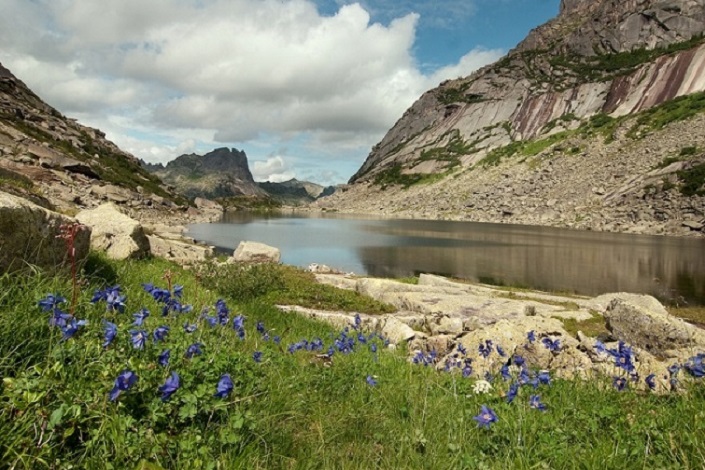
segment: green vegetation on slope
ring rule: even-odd
[[[457,367],[452,374],[434,370],[432,355],[417,355],[417,364],[408,362],[405,350],[387,351],[382,338],[349,328],[342,330],[280,311],[271,305],[284,290],[314,291],[303,275],[274,267],[233,273],[240,281],[199,281],[199,275],[159,260],[115,262],[93,255],[82,274],[82,290],[76,304],[47,302],[47,293],[70,293],[71,279],[47,277],[40,273],[0,278],[0,364],[3,380],[0,395],[0,461],[9,468],[377,468],[400,469],[437,468],[573,468],[578,461],[583,468],[699,468],[705,464],[705,388],[701,382],[665,397],[634,391],[629,384],[619,393],[609,380],[567,381],[557,379],[520,387],[512,403],[508,403],[509,382],[495,376],[488,394],[474,391],[475,379],[466,379]],[[48,326],[54,306],[90,322],[76,330]],[[482,405],[493,409],[498,420],[480,428]],[[115,338],[107,342],[105,319],[117,325]],[[151,312],[141,326],[133,324],[142,307]],[[160,325],[171,328],[163,339],[153,336]],[[161,366],[158,359],[167,348],[170,352],[169,364]],[[91,304],[94,289],[101,289],[104,298]],[[129,372],[136,374],[138,380],[115,381]],[[542,410],[530,398],[535,394],[546,408]],[[43,298],[50,311],[42,311],[37,302]],[[137,333],[142,330],[148,335],[142,344]],[[166,381],[176,372],[180,383]],[[233,387],[222,377],[228,373]]]

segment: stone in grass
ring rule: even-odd
[[[230,262],[251,263],[279,263],[281,258],[281,254],[279,249],[262,243],[250,241],[241,241],[230,260]]]
[[[668,313],[665,308],[652,298],[647,302],[638,302],[633,299],[616,298],[610,302],[604,314],[608,328],[615,337],[631,345],[639,347],[660,358],[675,357],[681,356],[675,352],[684,349],[691,350],[705,348],[705,331],[698,328]]]
[[[58,237],[61,225],[76,223],[75,219],[43,208],[27,200],[0,191],[0,274],[9,270],[14,271],[28,265],[35,265],[43,268],[52,269],[63,265],[68,261],[66,241]],[[76,251],[76,260],[80,262],[85,259],[88,254],[91,233],[90,229],[83,229],[78,232],[74,241],[74,247]]]
[[[105,251],[109,258],[119,260],[145,257],[150,254],[150,244],[142,226],[139,222],[122,213],[114,203],[106,203],[94,209],[81,211],[76,217],[81,223],[92,228],[91,247],[97,250]]]

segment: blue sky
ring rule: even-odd
[[[558,14],[559,0],[359,0],[93,0],[0,0],[0,42],[0,61],[55,108],[85,124],[102,129],[120,147],[147,161],[165,163],[183,153],[205,153],[217,147],[233,147],[246,151],[256,180],[284,181],[293,177],[323,184],[343,183],[359,168],[373,146],[420,95],[445,79],[469,75],[472,71],[498,59],[537,26]]]

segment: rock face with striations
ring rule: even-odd
[[[558,17],[535,29],[504,58],[464,78],[445,81],[419,98],[378,143],[344,189],[313,204],[343,212],[371,212],[395,216],[562,226],[600,230],[677,234],[698,233],[705,217],[705,182],[700,175],[705,161],[705,143],[701,137],[705,129],[705,0],[563,0]]]
[[[666,54],[668,46],[693,39],[705,31],[705,3],[701,1],[675,0],[669,2],[650,0],[570,0],[563,2],[558,17],[535,30],[503,59],[480,70],[468,77],[447,81],[426,93],[410,108],[372,151],[363,165],[349,182],[369,181],[382,172],[398,166],[402,172],[415,173],[441,172],[459,164],[467,166],[478,162],[491,150],[518,140],[533,138],[553,129],[599,113],[619,116],[640,111],[682,95],[705,90],[705,80],[701,71],[705,68],[705,46],[697,39],[683,51]]]

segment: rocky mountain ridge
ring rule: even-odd
[[[28,199],[42,206],[68,214],[74,214],[83,209],[93,208],[105,202],[113,202],[135,217],[159,220],[176,218],[186,220],[200,212],[195,208],[189,208],[186,200],[165,186],[160,180],[143,169],[136,158],[120,149],[99,130],[83,126],[47,104],[9,70],[0,64],[0,190]],[[191,209],[191,216],[186,213]]]
[[[675,143],[663,128],[673,121],[690,119],[705,107],[700,95],[705,89],[705,1],[683,0],[664,1],[646,0],[564,0],[559,16],[534,30],[504,58],[467,77],[447,81],[419,98],[375,147],[343,193],[315,204],[332,210],[373,212],[401,216],[558,225],[601,230],[629,230],[650,233],[681,233],[680,222],[693,220],[696,227],[703,217],[698,187],[687,195],[673,186],[693,185],[704,151],[695,125],[685,124]],[[633,202],[638,218],[581,202],[614,193],[627,200],[644,189],[622,191],[622,181],[643,182],[643,186],[664,188],[674,207],[688,208],[667,227],[671,211],[660,199],[652,203]],[[655,179],[652,173],[666,159],[678,159],[681,166]],[[561,212],[572,207],[582,208],[581,215]],[[661,108],[667,120],[648,113]],[[604,161],[607,154],[617,159],[617,163]],[[577,155],[582,157],[578,166],[570,158]],[[571,195],[575,188],[583,188],[584,193]],[[527,198],[536,202],[526,210]],[[651,193],[638,201],[650,200]]]
[[[705,51],[702,35],[705,30],[705,2],[688,0],[671,1],[620,1],[602,0],[565,2],[558,17],[535,30],[503,59],[480,70],[468,77],[447,81],[427,92],[410,108],[372,151],[350,183],[372,181],[391,171],[413,174],[443,173],[459,166],[466,167],[476,164],[493,149],[567,128],[577,128],[582,120],[599,113],[618,116],[639,112],[679,96],[705,90]]]
[[[191,199],[198,197],[213,199],[245,196],[251,198],[271,198],[279,203],[289,205],[298,205],[310,203],[320,197],[332,194],[336,188],[322,186],[314,183],[292,179],[281,183],[265,182],[255,182],[249,167],[246,153],[242,150],[223,148],[218,148],[204,155],[190,154],[182,155],[164,165],[140,162],[145,169],[173,187],[176,191]]]
[[[143,162],[144,167],[165,182],[171,185],[181,194],[189,198],[202,197],[211,199],[238,196],[254,196],[263,197],[267,195],[255,182],[249,168],[246,153],[236,149],[218,148],[201,156],[195,153],[182,155],[164,165],[151,165]]]
[[[330,197],[321,199],[311,206],[315,209],[351,213],[368,213],[390,217],[435,219],[554,226],[580,229],[651,234],[701,236],[705,220],[705,113],[700,112],[688,118],[671,122],[658,129],[646,130],[655,123],[649,119],[676,115],[691,106],[705,111],[705,93],[684,98],[653,109],[651,113],[593,122],[576,130],[553,135],[544,139],[530,141],[521,147],[503,148],[493,154],[495,163],[455,172],[450,178],[431,176],[414,184],[382,184],[364,183],[349,185]]]

